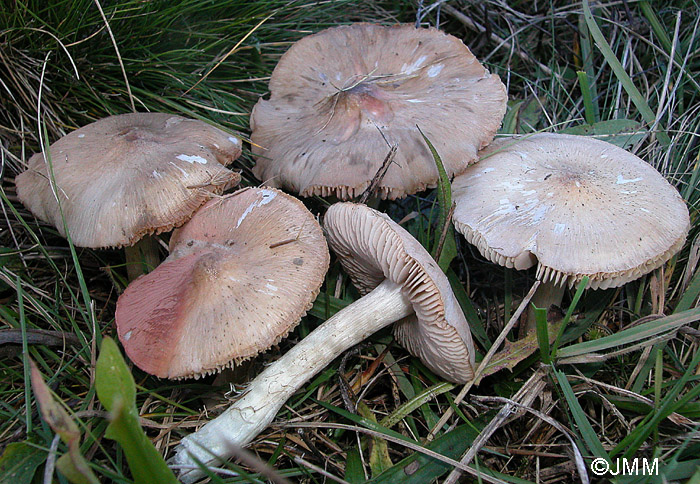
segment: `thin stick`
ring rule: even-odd
[[[375,175],[370,184],[360,197],[359,203],[364,204],[375,191],[383,179],[390,165],[393,161],[396,155],[398,146],[393,144],[390,149],[381,166]]]
[[[340,484],[350,484],[349,482],[342,479],[309,462],[298,456],[294,458],[295,463],[300,464],[318,473],[331,480]]]
[[[465,385],[455,398],[454,405],[447,409],[436,425],[433,427],[427,437],[428,441],[432,440],[439,429],[443,427],[454,411],[453,408],[460,403],[476,381],[478,381],[491,359],[512,328],[518,320],[523,311],[526,309],[529,302],[541,283],[537,279],[513,315],[487,353],[482,361],[477,368],[473,379]]]

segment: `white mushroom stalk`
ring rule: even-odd
[[[197,431],[182,440],[171,463],[184,469],[196,465],[195,459],[210,465],[231,457],[236,447],[246,445],[271,423],[279,410],[289,398],[309,380],[342,353],[388,325],[413,313],[413,307],[409,299],[402,293],[401,286],[389,280],[385,280],[371,292],[337,313],[308,335],[304,340],[267,368],[248,386],[243,396],[221,415]],[[184,483],[194,482],[205,475],[199,470],[183,470],[180,478]]]

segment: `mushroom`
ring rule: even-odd
[[[469,163],[477,161],[477,152],[491,141],[501,123],[506,107],[506,89],[497,75],[490,74],[459,39],[433,28],[417,29],[412,25],[384,26],[360,23],[327,29],[296,42],[282,57],[273,72],[269,83],[270,99],[258,101],[251,114],[252,149],[257,161],[253,173],[265,183],[285,188],[302,196],[333,195],[345,200],[355,197],[367,188],[380,167],[389,144],[398,146],[398,152],[378,188],[379,197],[393,199],[436,186],[438,173],[431,155],[416,127],[420,127],[438,150],[449,175],[461,173]]]
[[[221,199],[212,200],[199,209],[188,223],[174,232],[170,242],[171,255],[152,272],[133,281],[118,299],[115,319],[119,337],[130,359],[144,371],[166,378],[199,377],[250,358],[274,345],[287,335],[311,306],[319,291],[329,264],[328,248],[320,225],[300,201],[275,189],[263,188],[245,188]]]
[[[400,338],[435,372],[450,381],[465,382],[473,377],[475,351],[468,325],[445,276],[424,248],[405,230],[386,216],[364,205],[338,202],[329,208],[323,220],[329,243],[364,296],[337,313],[313,331],[282,357],[264,370],[245,390],[243,396],[221,415],[181,441],[172,463],[187,469],[197,460],[208,464],[232,456],[232,447],[245,445],[270,424],[280,408],[306,382],[344,351],[396,320],[403,328]],[[186,482],[192,482],[202,475],[198,469],[180,476]],[[419,342],[419,333],[424,340]]]
[[[240,175],[224,168],[241,154],[241,144],[239,139],[203,122],[163,113],[136,113],[108,117],[73,131],[49,146],[50,164],[40,152],[30,158],[27,170],[16,177],[17,195],[21,202],[38,218],[53,225],[65,237],[68,233],[76,246],[95,248],[132,246],[145,236],[171,230],[187,221],[198,207],[240,181]]]
[[[584,276],[590,278],[587,287],[594,289],[621,286],[661,266],[683,247],[689,228],[689,210],[677,191],[650,165],[633,154],[606,142],[581,136],[543,133],[524,137],[509,137],[496,140],[481,153],[483,159],[453,181],[453,193],[456,205],[453,221],[457,230],[489,260],[503,266],[523,270],[537,264],[536,277],[543,283],[532,301],[536,306],[545,308],[561,302],[564,289],[578,284]],[[533,327],[534,321],[532,313],[528,324]]]

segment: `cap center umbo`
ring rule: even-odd
[[[127,127],[123,129],[118,132],[118,136],[122,137],[126,141],[134,143],[141,142],[156,142],[156,138],[154,134],[150,131],[146,129],[143,129],[137,126]]]
[[[333,114],[341,114],[351,119],[361,119],[363,116],[377,123],[385,124],[391,121],[394,117],[393,112],[387,101],[387,95],[371,81],[362,81],[349,88],[342,89],[331,96],[324,104],[322,112]]]

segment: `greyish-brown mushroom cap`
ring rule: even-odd
[[[145,235],[167,231],[187,221],[198,208],[213,196],[238,183],[241,175],[224,168],[241,154],[241,144],[239,139],[204,122],[162,113],[136,113],[108,117],[75,130],[52,144],[49,149],[53,175],[56,183],[56,194],[51,190],[48,165],[41,152],[29,159],[27,170],[16,177],[17,194],[21,202],[38,218],[54,225],[62,235],[66,236],[56,195],[60,200],[68,231],[77,246],[99,248],[132,245]]]
[[[328,268],[330,254],[320,225],[300,201],[275,189],[261,188],[245,188],[222,199],[212,200],[202,207],[186,225],[175,231],[171,239],[171,255],[154,271],[132,282],[117,301],[116,320],[119,337],[129,357],[143,370],[161,377],[174,378],[195,377],[214,372],[263,352],[288,334],[312,305]]]
[[[398,154],[379,187],[378,196],[392,199],[436,186],[438,175],[433,159],[416,127],[420,127],[436,147],[450,175],[460,173],[477,158],[477,152],[491,141],[501,123],[506,107],[506,91],[498,76],[490,74],[459,39],[435,29],[416,29],[412,25],[384,26],[369,24],[357,24],[331,28],[301,39],[288,50],[276,66],[269,83],[270,99],[258,101],[251,116],[253,151],[257,158],[254,174],[264,182],[307,196],[332,194],[342,199],[354,198],[368,186],[388,152],[387,142],[398,145]]]
[[[522,138],[512,137],[495,140],[482,154],[482,160],[453,181],[453,193],[456,204],[453,220],[456,227],[488,259],[503,266],[524,269],[538,263],[537,277],[545,282],[573,285],[578,283],[584,275],[590,277],[589,288],[603,288],[620,286],[660,266],[682,248],[689,229],[689,210],[677,191],[650,165],[629,152],[608,143],[586,137],[544,133]]]
[[[337,255],[353,283],[364,296],[386,279],[402,286],[402,292],[411,301],[415,314],[394,324],[395,334],[400,343],[421,360],[435,373],[451,381],[466,382],[473,377],[475,352],[469,326],[444,274],[424,248],[404,229],[385,215],[364,205],[351,203],[336,203],[329,208],[324,217],[324,226],[330,246]]]

